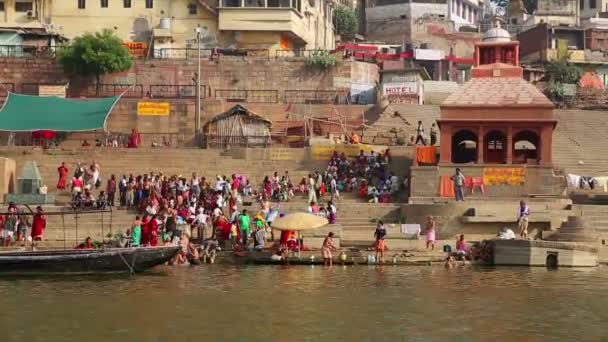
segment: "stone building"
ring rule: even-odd
[[[333,3],[327,0],[313,1],[289,0],[176,0],[76,0],[72,1],[32,0],[0,0],[0,28],[4,33],[0,37],[0,45],[18,45],[24,29],[34,29],[63,36],[70,39],[88,32],[111,29],[129,46],[141,49],[158,48],[178,48],[195,47],[198,27],[201,46],[205,48],[220,47],[235,47],[276,50],[321,49],[332,49],[335,45],[333,21]]]

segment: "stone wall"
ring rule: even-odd
[[[496,168],[507,167],[514,168],[521,167],[526,169],[526,174],[525,181],[523,186],[511,186],[505,185],[489,186],[485,186],[485,195],[476,190],[474,197],[478,197],[482,198],[491,197],[497,198],[502,197],[516,198],[537,195],[558,196],[563,194],[565,190],[565,181],[563,177],[559,177],[554,175],[552,167],[546,167],[519,165],[515,164],[506,166],[504,165],[485,165],[463,164],[456,164],[447,166],[418,166],[412,167],[411,174],[411,197],[439,197],[439,177],[445,175],[453,175],[455,167],[459,167],[465,176],[482,177],[484,167],[489,167]]]
[[[22,85],[30,83],[51,84],[66,84],[70,81],[64,74],[62,69],[54,60],[48,59],[18,58],[0,58],[0,81],[8,91],[21,92]],[[4,91],[0,91],[0,94],[5,95]]]

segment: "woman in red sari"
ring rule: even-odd
[[[147,246],[150,242],[150,228],[151,222],[152,220],[146,215],[144,215],[141,225],[141,238],[140,242],[141,246]]]
[[[128,148],[138,148],[139,144],[139,135],[135,129],[132,129],[132,130],[128,143]]]
[[[36,209],[36,214],[34,214],[33,218],[31,234],[33,244],[38,241],[42,241],[43,232],[46,227],[46,218],[44,214],[43,210],[39,205]]]
[[[149,245],[153,247],[158,245],[158,222],[156,219],[157,215],[153,215],[149,224]]]
[[[61,166],[57,169],[58,171],[59,179],[57,184],[57,188],[61,190],[65,190],[66,189],[67,181],[67,177],[69,170],[65,165],[65,162],[62,162]]]

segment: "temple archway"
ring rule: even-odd
[[[464,129],[457,132],[452,136],[452,163],[466,163],[477,162],[478,136],[473,132],[469,130]]]
[[[540,139],[538,134],[529,130],[525,130],[517,133],[513,137],[513,164],[524,164],[528,163],[528,160],[534,160],[537,162],[540,155]]]
[[[491,130],[485,135],[484,140],[485,145],[484,148],[484,163],[488,163],[501,164],[506,162],[506,154],[507,140],[506,136],[503,132],[496,130]]]

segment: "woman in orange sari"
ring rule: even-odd
[[[67,174],[69,173],[69,169],[66,167],[65,162],[62,162],[61,166],[57,169],[58,171],[59,179],[57,184],[57,188],[61,190],[65,190],[67,185]]]

